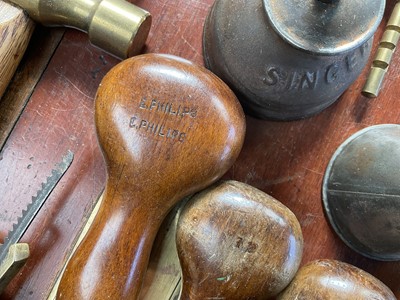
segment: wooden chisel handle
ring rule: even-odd
[[[1,98],[11,79],[27,47],[34,28],[34,22],[24,13],[22,9],[16,7],[10,4],[0,1],[0,78],[0,98]]]
[[[109,71],[100,84],[95,101],[95,118],[98,140],[106,162],[108,175],[102,204],[86,236],[70,260],[61,279],[56,299],[115,299],[124,300],[138,299],[154,239],[166,215],[180,200],[210,185],[226,173],[238,156],[244,140],[245,120],[243,111],[233,92],[214,74],[181,58],[169,55],[147,54],[124,60]]]

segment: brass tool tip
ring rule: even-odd
[[[124,0],[95,0],[91,1],[77,0],[66,1],[62,0],[8,0],[26,10],[32,19],[46,26],[63,26],[72,27],[88,33],[91,43],[118,57],[123,59],[138,54],[144,45],[150,30],[152,18],[150,13]]]
[[[152,19],[150,13],[126,1],[120,0],[102,0],[99,4],[92,18],[88,31],[90,41],[95,45],[123,59],[139,54],[144,45],[150,30]]]

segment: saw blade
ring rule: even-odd
[[[22,213],[22,216],[18,219],[17,223],[13,225],[13,229],[9,232],[3,243],[0,247],[0,263],[6,258],[9,250],[10,246],[18,242],[21,238],[52,191],[64,174],[71,164],[73,159],[73,154],[69,149],[67,153],[62,159],[62,161],[57,164],[56,168],[52,170],[52,175],[48,177],[45,183],[42,183],[42,188],[38,191],[36,196],[32,197],[32,201]]]

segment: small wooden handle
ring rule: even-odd
[[[275,296],[286,287],[294,276],[300,264],[303,250],[303,238],[299,222],[293,213],[286,207],[278,201],[259,190],[246,184],[234,181],[228,181],[217,184],[193,197],[183,210],[178,221],[177,234],[177,248],[183,276],[182,300],[223,299],[265,299]]]
[[[0,78],[0,98],[1,98],[11,79],[27,47],[34,28],[34,24],[24,13],[22,9],[15,7],[10,4],[0,1]]]
[[[16,275],[25,264],[26,260],[28,259],[30,254],[29,247],[28,243],[18,243],[16,244],[12,244],[9,249],[6,258],[0,262],[0,296],[9,283]]]
[[[123,61],[111,70],[102,81],[96,97],[95,115],[98,137],[107,165],[108,178],[103,203],[86,237],[70,261],[62,278],[58,292],[58,299],[137,299],[154,238],[162,221],[171,208],[183,197],[206,187],[222,176],[234,162],[239,153],[244,139],[245,123],[243,111],[232,91],[212,73],[185,60],[168,55],[146,54]]]
[[[368,273],[354,266],[340,261],[324,259],[313,261],[302,267],[288,287],[281,293],[277,299],[281,300],[304,299],[319,299],[334,300],[338,299],[345,300],[369,300],[373,299],[380,300],[396,300],[396,298],[390,289],[375,277]]]

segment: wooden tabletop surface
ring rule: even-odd
[[[2,147],[0,155],[0,238],[3,238],[49,174],[54,166],[69,149],[74,152],[75,158],[70,168],[49,198],[21,241],[30,243],[31,256],[26,265],[8,287],[0,299],[46,299],[73,245],[77,235],[103,189],[106,177],[104,162],[97,143],[94,127],[94,97],[99,83],[108,70],[120,61],[89,44],[87,34],[71,29],[51,29],[37,26],[29,46],[11,85],[0,103],[0,140]],[[299,121],[289,122],[264,121],[247,116],[247,133],[243,149],[237,161],[225,177],[247,183],[271,195],[286,205],[295,213],[302,227],[305,243],[302,264],[321,258],[333,258],[350,263],[374,275],[387,285],[400,299],[400,262],[380,262],[365,258],[348,248],[337,236],[328,223],[322,208],[321,187],[326,166],[337,147],[352,134],[370,125],[400,122],[399,104],[400,80],[400,54],[396,53],[378,98],[372,99],[365,98],[360,93],[368,72],[368,67],[334,105],[314,117]],[[132,2],[153,14],[153,24],[144,52],[173,54],[203,65],[202,34],[203,24],[213,0],[137,0]],[[395,1],[387,1],[385,17],[375,36],[373,55]]]

